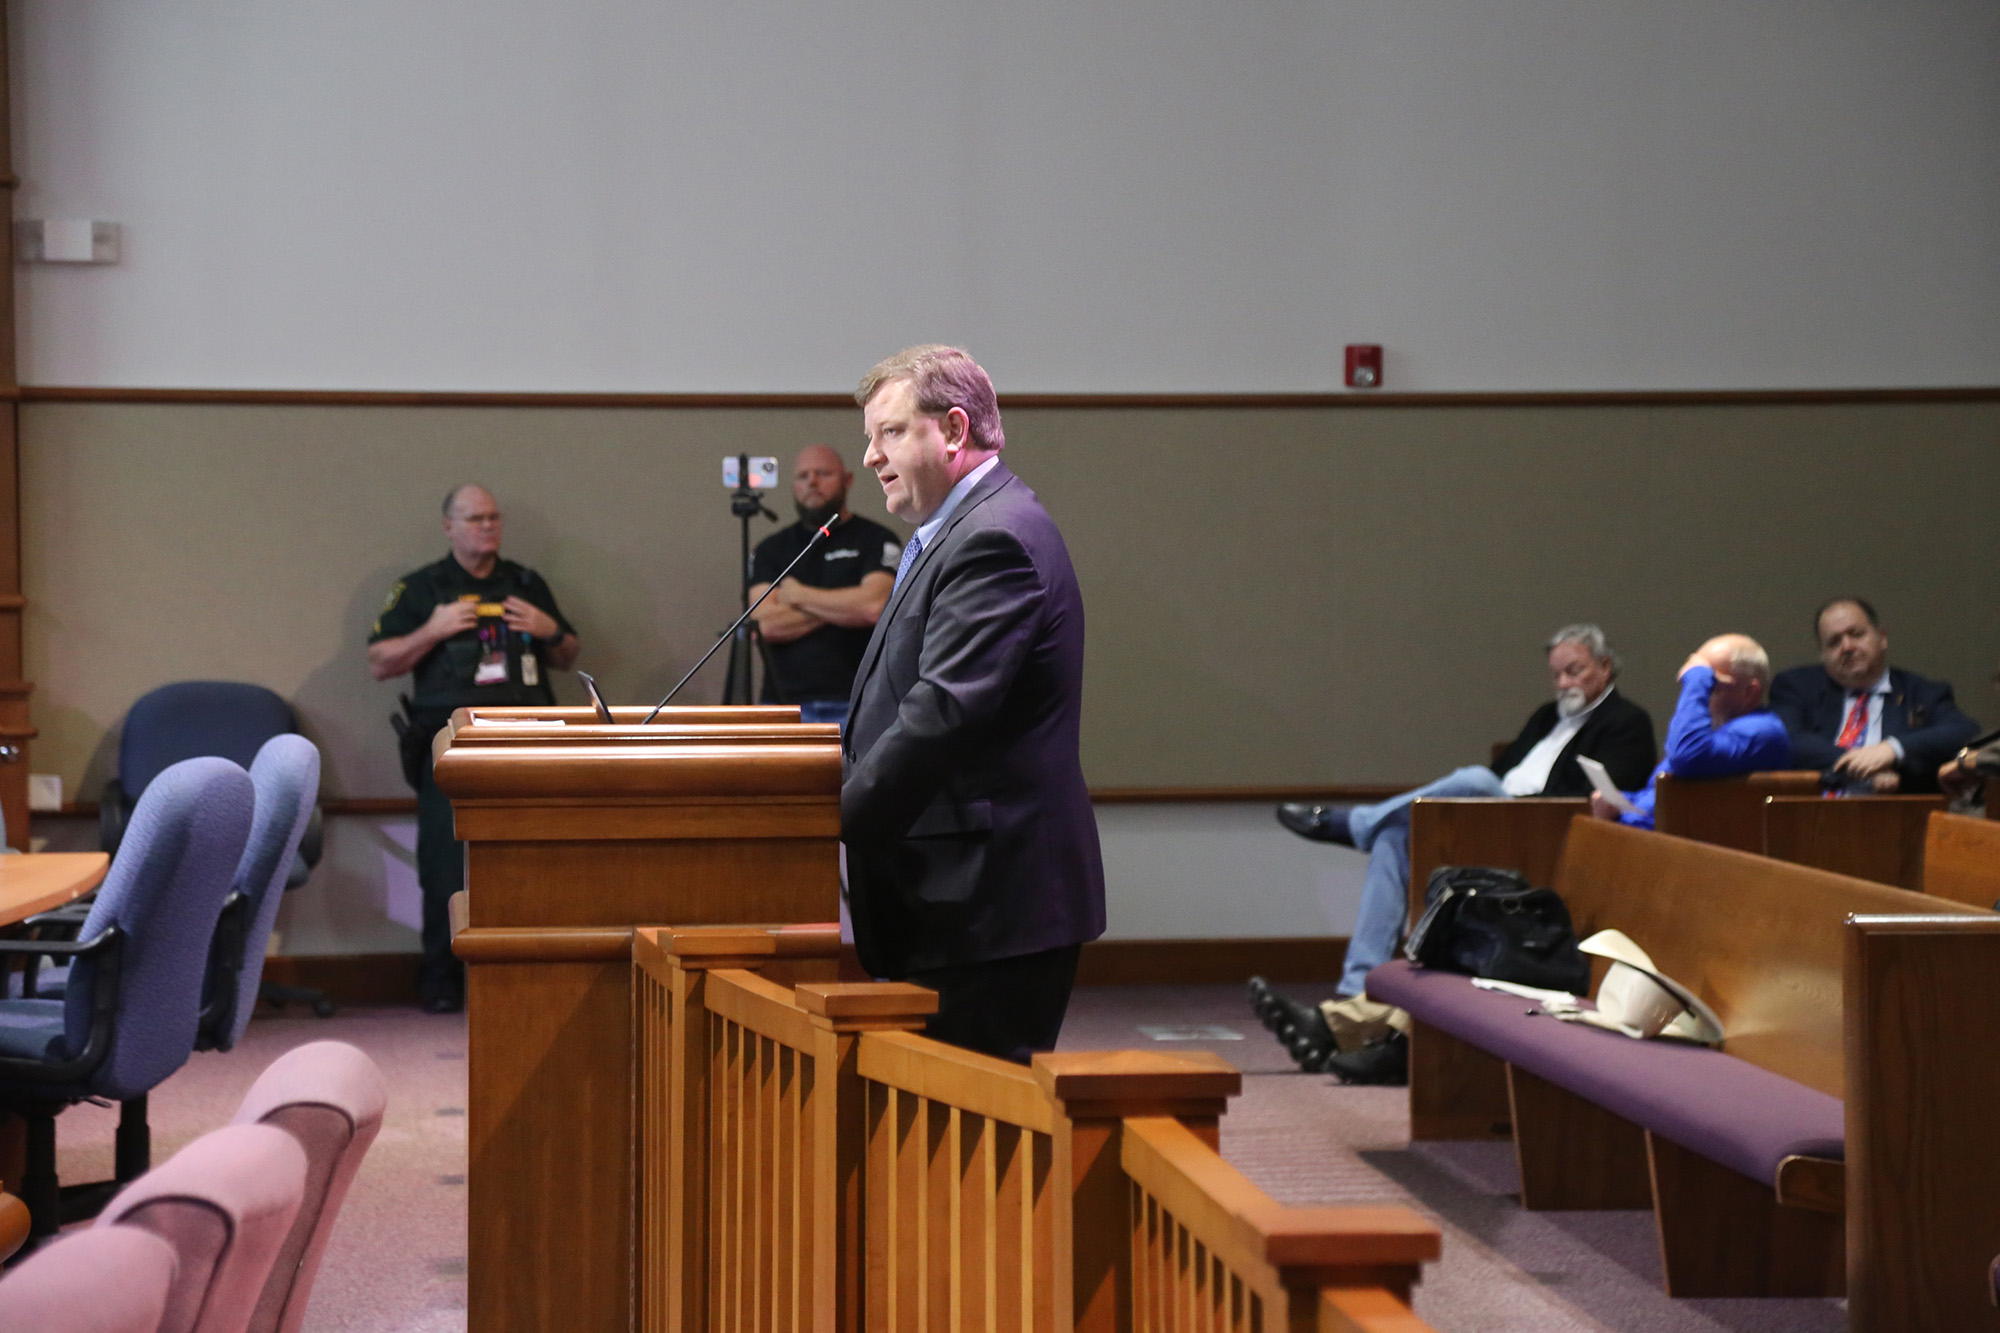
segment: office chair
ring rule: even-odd
[[[235,682],[197,681],[165,685],[143,695],[130,709],[121,732],[117,775],[106,784],[100,799],[100,847],[115,856],[134,803],[159,772],[176,761],[201,755],[219,755],[249,769],[264,743],[274,736],[298,732],[294,710],[281,696],[262,686]],[[289,865],[284,887],[287,891],[303,886],[323,851],[323,819],[315,788],[308,819]],[[269,983],[254,992],[278,1006],[291,1002],[309,1003],[320,1017],[331,1017],[335,1007],[322,990]],[[46,928],[65,918],[59,912],[38,919]],[[261,954],[255,966],[261,981]]]
[[[174,1248],[155,1234],[131,1226],[73,1232],[46,1246],[0,1278],[0,1328],[30,1330],[36,1333],[159,1333],[178,1266]]]
[[[178,1262],[162,1328],[198,1333],[242,1333],[269,1279],[303,1199],[307,1166],[305,1154],[293,1136],[269,1125],[231,1124],[194,1140],[163,1165],[122,1190],[97,1220],[94,1230],[138,1229],[152,1232],[174,1248]]]
[[[90,1216],[115,1187],[144,1173],[151,1157],[145,1095],[190,1058],[198,1029],[207,961],[221,911],[250,833],[255,792],[248,774],[225,758],[205,757],[177,763],[150,782],[124,832],[122,847],[75,941],[0,940],[0,961],[13,956],[65,958],[71,964],[62,999],[0,999],[0,1107],[20,1114],[26,1123],[27,1162],[20,1188],[32,1218],[31,1244],[55,1233],[60,1221]],[[116,1138],[114,1183],[59,1188],[56,1174],[55,1117],[64,1107],[91,1096],[124,1103]]]
[[[287,733],[264,741],[249,769],[255,792],[255,811],[251,832],[211,949],[207,989],[196,1050],[232,1050],[248,1023],[258,999],[266,949],[279,904],[295,864],[297,848],[316,809],[320,764],[318,749],[302,736]],[[320,1002],[330,1014],[331,1004]]]
[[[308,1165],[304,1198],[245,1333],[297,1333],[303,1323],[317,1271],[330,1234],[352,1180],[382,1125],[388,1098],[387,1083],[378,1066],[365,1053],[345,1043],[324,1040],[297,1047],[271,1064],[246,1096],[231,1123],[274,1125],[293,1135],[305,1151]]]

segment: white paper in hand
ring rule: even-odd
[[[1638,809],[1618,788],[1601,762],[1587,756],[1578,756],[1577,762],[1590,780],[1596,792],[1622,814],[1639,814]]]

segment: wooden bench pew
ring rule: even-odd
[[[1975,907],[1992,908],[2000,898],[2000,822],[1945,813],[1939,796],[1865,796],[1834,799],[1777,797],[1767,798],[1765,852],[1770,856],[1856,877],[1887,883]]]
[[[1410,868],[1410,923],[1421,917],[1424,888],[1432,871],[1446,865],[1481,865],[1517,870],[1535,884],[1551,884],[1572,816],[1590,811],[1587,799],[1537,798],[1424,798],[1411,805]],[[1818,792],[1818,776],[1804,770],[1752,774],[1742,778],[1689,781],[1663,777],[1658,784],[1656,814],[1661,831],[1753,852],[1764,851],[1763,810],[1769,797],[1803,797]]]
[[[1753,853],[1764,851],[1764,811],[1767,796],[1817,796],[1820,790],[1819,775],[1811,770],[1757,772],[1743,777],[1690,780],[1664,774],[1655,785],[1655,827],[1661,832]]]
[[[1674,1296],[1837,1295],[1843,1290],[1843,1207],[1854,1194],[1843,1161],[1842,1097],[1872,1096],[1849,1088],[1843,1042],[1844,921],[1851,914],[1993,915],[1897,889],[1727,849],[1584,818],[1572,824],[1554,879],[1582,935],[1613,926],[1637,940],[1666,972],[1693,988],[1717,1010],[1727,1030],[1726,1055],[1669,1043],[1642,1043],[1525,1014],[1526,1002],[1471,988],[1469,980],[1392,963],[1371,977],[1370,992],[1413,1013],[1410,1089],[1413,1137],[1486,1137],[1512,1132],[1520,1164],[1524,1206],[1532,1208],[1654,1207],[1670,1291]],[[1595,1089],[1587,1099],[1564,1082]]]
[[[2000,915],[1856,916],[1847,924],[1847,1042],[1848,1292],[1850,1327],[1860,1333],[1994,1333],[2000,1326],[1991,1266],[2000,1250],[2000,1152],[1994,1149],[1996,1110],[2000,1104],[2000,970]]]
[[[1764,798],[1762,852],[1767,856],[1918,892],[1926,892],[1924,868],[1928,823],[1932,814],[1943,809],[1942,797],[1893,795],[1844,796],[1831,799],[1817,795],[1775,795]]]
[[[1720,797],[1687,796],[1694,783],[1663,783],[1670,809],[1679,806],[1690,838],[1726,846],[1737,846],[1745,809],[1763,820],[1758,841],[1741,849],[1854,877],[1928,893],[1924,873],[1931,815],[1943,806],[1939,796],[1862,796],[1827,799],[1819,795],[1769,794],[1767,786],[1792,787],[1794,774],[1772,774],[1752,779],[1714,781]],[[1419,801],[1412,808],[1411,855],[1412,923],[1421,914],[1423,889],[1432,870],[1445,865],[1485,865],[1518,870],[1536,884],[1550,884],[1572,814],[1588,812],[1587,801],[1539,798],[1512,800],[1461,798]],[[1976,844],[1980,834],[2000,838],[1995,822],[1953,817],[1974,830],[1962,837]],[[1948,891],[1941,895],[1961,901],[1976,901]]]
[[[1974,906],[1991,908],[2000,902],[2000,821],[1937,812],[1930,815],[1927,822],[1924,861],[1924,891],[1930,895]]]

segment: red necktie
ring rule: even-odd
[[[1867,733],[1869,694],[1856,695],[1852,703],[1843,727],[1836,741],[1837,749],[1846,750],[1861,745]]]

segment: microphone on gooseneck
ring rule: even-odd
[[[667,694],[642,721],[639,725],[649,725],[668,704],[723,644],[729,641],[739,627],[783,581],[793,569],[818,542],[829,535],[835,518],[831,518],[818,528],[802,549],[756,600],[726,630],[694,666]]]

